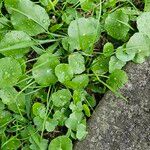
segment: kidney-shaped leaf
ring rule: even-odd
[[[56,76],[57,76],[59,81],[62,83],[67,82],[65,81],[70,81],[73,77],[73,71],[70,65],[66,64],[58,64],[60,65],[56,66],[55,71]]]
[[[70,91],[67,89],[63,89],[61,90],[60,90],[52,94],[52,99],[54,106],[59,107],[61,107],[68,103],[70,101],[71,97],[72,96]]]
[[[1,59],[0,60],[0,88],[2,88],[12,86],[16,84],[20,77],[21,77],[22,73],[21,67],[19,63],[16,59],[8,57],[6,57]]]
[[[70,88],[75,89],[83,89],[87,86],[89,82],[89,78],[87,74],[83,74],[75,76],[75,78],[74,78],[70,81],[66,82],[66,84],[65,85]]]
[[[119,69],[121,69],[124,65],[125,67],[126,62],[119,60],[117,57],[113,56],[110,58],[109,65],[109,71],[111,74],[114,70]]]
[[[88,48],[89,50],[90,52],[90,49],[93,45],[98,39],[98,37],[99,33],[98,33],[100,25],[99,25],[97,20],[93,18],[80,18],[78,19],[77,19],[71,22],[68,29],[68,33],[70,41],[69,42],[72,48],[73,47],[75,49],[81,50],[79,49],[86,51],[86,53]]]
[[[69,63],[69,64],[72,68],[72,69],[75,74],[79,74],[83,72],[84,70],[85,72],[85,61],[83,56],[79,53],[74,53],[70,55],[68,59]]]
[[[111,72],[113,73],[109,75],[109,79],[107,80],[107,84],[115,91],[116,91],[124,86],[124,84],[126,84],[128,80],[128,77],[125,71],[117,69],[118,70],[114,70],[114,72]]]
[[[130,55],[135,54],[136,54],[136,55],[134,59],[134,60],[136,63],[140,63],[144,62],[145,58],[146,57],[150,56],[150,40],[147,35],[145,35],[141,33],[135,33],[130,39],[127,44],[126,47],[126,53]]]
[[[121,40],[125,38],[126,37],[129,30],[129,26],[128,24],[129,18],[127,14],[125,14],[122,10],[118,10],[114,12],[110,14],[109,14],[105,21],[105,28],[109,35],[116,39]]]
[[[43,86],[48,86],[53,84],[57,82],[57,77],[55,75],[54,71],[56,66],[60,63],[59,60],[57,56],[49,53],[45,53],[39,57],[37,62],[34,64],[32,73],[34,78],[37,83]]]
[[[5,5],[8,11],[11,15],[11,20],[13,25],[15,29],[27,32],[28,34],[33,36],[41,33],[47,30],[50,24],[49,17],[45,10],[45,9],[40,6],[29,0],[14,0],[16,1],[9,0],[5,0]]]
[[[93,60],[93,62],[91,66],[91,69],[94,73],[100,75],[98,74],[102,75],[100,74],[106,74],[104,73],[108,72],[109,68],[109,62],[110,58],[103,55],[100,55],[100,56]]]
[[[71,141],[68,137],[64,136],[60,136],[52,140],[49,146],[49,149],[47,150],[72,150],[73,146]]]

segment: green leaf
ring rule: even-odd
[[[58,121],[57,121],[54,119],[48,119],[45,124],[45,129],[49,132],[50,132],[54,131],[57,125],[58,125]]]
[[[62,19],[65,23],[70,24],[70,22],[76,18],[77,11],[75,9],[71,8],[67,8],[65,11],[64,13],[63,11]]]
[[[7,32],[8,29],[9,31],[11,27],[9,23],[10,23],[8,19],[7,18],[3,16],[3,17],[0,17],[0,40],[4,37]],[[0,9],[1,7],[1,1],[0,3]],[[0,16],[1,16],[1,12],[0,11]]]
[[[81,8],[85,11],[89,11],[93,10],[96,6],[97,5],[93,2],[97,0],[79,0],[80,2]]]
[[[37,102],[33,104],[32,108],[33,114],[36,116],[40,116],[38,117],[44,118],[46,115],[46,109],[44,105],[44,104]]]
[[[60,136],[52,140],[49,146],[48,150],[72,150],[73,148],[72,142],[68,137],[64,136]]]
[[[121,88],[126,84],[128,80],[128,76],[127,76],[126,72],[122,71],[124,70],[120,70],[116,69],[118,70],[114,70],[114,72],[111,72],[113,73],[109,75],[109,79],[105,82],[112,88],[113,88],[114,91],[116,91]]]
[[[145,12],[141,14],[137,19],[137,27],[140,33],[147,35],[150,39],[150,26],[149,28],[150,20],[150,12]]]
[[[84,52],[90,54],[91,52],[91,48],[93,48],[94,44],[99,38],[99,29],[100,25],[97,23],[99,23],[96,19],[92,18],[79,18],[71,22],[68,29],[69,41],[70,44],[74,49],[86,51]]]
[[[132,53],[132,52],[128,54],[126,51],[126,47],[125,49],[122,45],[121,47],[117,48],[116,53],[116,57],[120,60],[124,62],[126,62],[132,60],[133,60],[134,56],[135,58],[135,53]]]
[[[121,69],[124,65],[125,67],[126,62],[120,60],[114,56],[113,55],[110,59],[109,64],[109,71],[111,74],[114,70],[119,69]]]
[[[1,100],[0,101],[0,112],[2,112],[5,108],[5,106]]]
[[[84,58],[81,54],[76,52],[77,53],[74,53],[70,55],[69,56],[68,58],[69,64],[71,67],[75,75],[76,74],[80,74],[85,71],[85,62]]]
[[[34,78],[37,83],[43,86],[48,86],[52,85],[56,83],[58,79],[57,78],[55,75],[55,67],[60,63],[58,57],[56,55],[48,53],[45,53],[39,57],[37,61],[34,65],[32,70],[32,74]]]
[[[135,33],[130,39],[127,44],[126,46],[126,50],[127,54],[131,55],[132,53],[137,55],[136,56],[134,59],[135,62],[140,63],[144,62],[145,58],[149,56],[150,56],[150,38],[149,40],[148,36],[145,35],[140,33]],[[139,60],[140,58],[140,62]]]
[[[95,74],[100,75],[104,74],[109,71],[109,62],[110,58],[103,56],[105,55],[101,55],[95,59],[94,60],[92,64],[91,69]]]
[[[92,116],[91,115],[90,109],[87,104],[85,104],[83,105],[83,109],[84,111],[86,116],[88,117]]]
[[[79,75],[76,75],[75,78],[72,79],[72,80],[65,83],[66,86],[75,90],[76,89],[83,89],[87,86],[89,82],[89,78],[87,74],[83,74]]]
[[[11,21],[13,25],[16,30],[19,30],[27,32],[29,35],[33,36],[44,32],[47,31],[50,24],[49,19],[49,17],[45,10],[45,9],[40,6],[29,0],[14,0],[16,1],[8,0],[4,0],[5,4],[6,7],[8,11],[11,15]]]
[[[125,39],[127,35],[129,30],[129,26],[128,24],[129,18],[127,14],[125,14],[121,9],[119,10],[118,10],[108,15],[108,16],[105,21],[105,28],[108,34],[114,38],[120,40],[121,40]]]
[[[26,129],[28,129],[28,137],[31,144],[30,147],[31,150],[47,150],[48,142],[48,140],[41,138],[41,136],[36,132],[38,131],[34,130],[36,129],[31,126],[30,126]],[[30,139],[29,137],[30,135]]]
[[[66,81],[70,81],[73,77],[73,71],[70,65],[66,64],[62,64],[64,63],[57,65],[55,69],[55,73],[58,78],[58,79],[61,83],[65,83]]]
[[[12,150],[16,150],[20,147],[21,143],[19,139],[16,138],[18,137],[12,137],[2,145],[2,150],[9,150],[7,149]]]
[[[78,3],[78,0],[66,0],[66,2],[68,2],[70,4],[74,4]]]
[[[150,1],[148,0],[144,0],[145,2],[144,12],[145,11],[150,12]]]
[[[6,47],[14,46],[16,44],[20,43],[24,42],[22,43],[30,42],[31,40],[31,39],[27,34],[22,31],[10,31],[12,32],[8,32],[3,38],[0,42],[0,53],[1,53],[6,56],[21,57],[25,54],[29,52],[29,47],[20,49],[21,48],[17,49],[16,47],[16,49],[3,51],[3,49],[8,48]]]
[[[8,124],[6,123],[10,123],[9,122],[12,118],[12,116],[10,112],[3,110],[4,111],[0,111],[0,129],[2,125],[3,126]]]
[[[58,121],[58,126],[64,126],[65,122],[67,118],[67,116],[65,114],[66,109],[64,108],[60,110],[56,110],[53,116],[53,119]]]
[[[35,124],[38,131],[42,131],[43,129],[43,125],[44,119],[43,119],[38,116],[37,116],[33,118],[34,126]]]
[[[72,111],[73,112],[79,112],[83,111],[83,108],[82,101],[80,101],[75,104],[72,102],[71,102],[69,107]]]
[[[112,43],[108,42],[104,45],[103,50],[103,55],[107,57],[111,57],[109,56],[113,55],[114,51],[114,47]]]
[[[0,72],[0,88],[9,87],[15,85],[19,79],[21,77],[22,73],[21,67],[19,63],[16,59],[8,57],[6,57],[1,59],[0,60],[0,69],[1,67]]]
[[[19,93],[18,95],[18,92],[12,87],[6,87],[8,88],[4,88],[0,90],[0,98],[1,98],[3,103],[7,105],[9,109],[17,113],[18,113],[19,110],[24,112],[25,110],[25,97],[24,93]]]
[[[86,126],[83,124],[79,124],[77,127],[77,132],[76,137],[80,140],[84,139],[88,133],[86,130]]]
[[[62,107],[68,103],[69,102],[70,102],[72,96],[70,91],[67,89],[61,89],[63,90],[59,90],[51,95],[53,96],[51,97],[53,102],[54,106],[58,107]]]
[[[75,104],[79,102],[81,102],[87,99],[85,98],[86,94],[86,91],[79,89],[76,90],[74,90],[73,95],[73,100]]]
[[[66,127],[74,131],[78,130],[77,129],[78,124],[80,124],[80,122],[81,122],[83,118],[83,114],[82,111],[76,111],[71,114],[70,115],[68,119],[67,119],[65,123]]]

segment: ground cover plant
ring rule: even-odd
[[[93,111],[101,96],[109,90],[124,100],[128,100],[118,91],[128,82],[128,77],[126,73],[122,68],[130,61],[137,63],[143,63],[146,58],[150,56],[150,4],[149,0],[139,0],[135,1],[129,0],[63,0],[0,0],[0,94],[0,150],[7,150],[72,150],[74,140],[82,140],[87,136],[86,122]]]

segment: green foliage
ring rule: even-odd
[[[122,69],[123,66],[125,66],[126,62],[124,62],[120,60],[114,56],[113,55],[110,59],[109,64],[109,71],[111,74],[114,70],[118,69]]]
[[[114,47],[112,43],[108,42],[104,45],[103,49],[103,53],[105,57],[111,57],[109,56],[113,55],[114,51]]]
[[[142,63],[144,62],[146,57],[150,56],[150,44],[149,42],[150,40],[147,35],[145,35],[141,33],[135,33],[130,39],[127,44],[126,46],[127,50],[126,49],[127,54],[131,55],[130,56],[135,54],[134,62],[138,63]]]
[[[66,64],[59,64],[61,65],[57,65],[55,69],[55,73],[58,78],[58,80],[62,83],[64,83],[71,80],[73,77],[73,70],[70,65]]]
[[[99,75],[107,73],[109,69],[109,62],[110,58],[103,55],[100,55],[98,58],[94,59],[92,64],[91,69],[95,74],[101,74]]]
[[[10,149],[15,150],[19,149],[26,150],[73,150],[72,140],[83,140],[87,134],[86,119],[91,116],[98,101],[96,99],[97,95],[103,96],[109,89],[118,96],[123,97],[118,91],[128,82],[128,77],[126,73],[122,68],[130,61],[138,63],[144,62],[146,58],[150,56],[150,32],[149,23],[150,17],[149,6],[149,2],[145,0],[145,7],[143,12],[127,1],[122,1],[112,0],[100,2],[99,0],[68,0],[64,1],[52,0],[0,0],[0,149],[5,150]],[[135,21],[137,24],[137,30],[135,27]]]
[[[0,88],[9,87],[15,85],[20,78],[22,74],[22,72],[21,67],[19,63],[16,59],[10,57],[6,57],[1,59],[0,60],[0,69],[1,67],[0,74]]]
[[[128,26],[129,18],[127,14],[125,14],[121,9],[119,10],[118,10],[108,15],[108,16],[105,21],[105,28],[108,34],[114,38],[120,40],[121,40],[125,39],[128,33],[129,29],[129,24]]]
[[[93,44],[98,40],[99,34],[99,28],[100,26],[97,20],[93,18],[79,18],[71,22],[68,28],[69,42],[69,43],[73,49],[82,50],[86,52],[84,53],[90,54],[91,52],[92,47],[93,49]]]
[[[66,89],[61,89],[63,90],[60,90],[52,94],[52,101],[54,105],[54,106],[58,107],[62,107],[66,105],[68,102],[69,104],[70,98],[71,100],[71,95],[70,91]]]
[[[74,53],[72,54],[68,57],[69,65],[72,67],[74,74],[80,74],[85,71],[85,61],[83,56],[79,53]]]
[[[34,78],[37,83],[43,86],[49,86],[57,82],[57,79],[54,72],[55,72],[55,67],[60,63],[58,57],[55,55],[49,53],[45,53],[41,55],[38,59],[36,63],[34,64],[32,72]]]
[[[29,0],[14,0],[16,1],[8,0],[3,0],[5,1],[5,5],[8,11],[11,15],[11,21],[15,29],[18,30],[24,31],[28,33],[28,34],[33,36],[43,32],[47,31],[50,24],[49,18],[45,10],[40,6],[36,4]]]
[[[9,109],[17,113],[19,113],[19,111],[24,111],[25,107],[25,95],[23,93],[19,94],[15,89],[11,87],[6,87],[8,88],[4,88],[0,90],[0,98],[1,98],[3,103],[8,106]]]
[[[124,86],[125,82],[126,84],[128,80],[127,74],[122,70],[114,70],[114,72],[112,72],[111,76],[110,74],[108,81],[107,79],[107,84],[111,87],[112,87],[114,91],[116,91]]]
[[[73,148],[71,140],[67,137],[65,136],[60,136],[58,137],[51,141],[51,142],[48,149],[51,150],[61,149],[62,150],[72,150],[72,146]]]
[[[6,34],[5,35],[1,41],[0,42],[0,49],[1,47],[0,51],[2,54],[6,56],[21,57],[25,54],[29,52],[29,47],[20,49],[20,47],[18,50],[18,48],[11,50],[10,51],[10,47],[16,45],[17,48],[17,44],[21,44],[22,42],[22,44],[27,42],[27,43],[31,41],[30,35],[29,37],[25,32],[21,31],[12,31],[10,32],[9,32]]]

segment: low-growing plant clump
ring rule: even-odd
[[[0,150],[15,150],[19,149],[24,150],[72,150],[73,146],[72,141],[77,140],[82,140],[87,136],[86,121],[90,116],[98,101],[96,101],[97,95],[101,96],[109,89],[124,100],[127,100],[118,91],[127,83],[128,79],[127,73],[121,69],[130,61],[137,63],[143,63],[146,58],[150,56],[150,2],[147,0],[140,1],[140,4],[130,0],[58,0],[0,0],[0,94]]]

